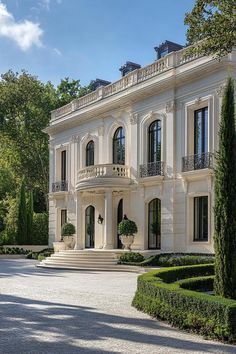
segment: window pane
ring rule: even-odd
[[[63,210],[61,210],[61,226],[63,226],[67,221],[67,210],[65,209]]]
[[[208,108],[206,107],[201,109],[194,112],[194,154],[200,154],[204,153],[208,151]]]
[[[95,142],[91,141],[87,144],[86,149],[86,166],[89,166],[94,165],[94,143]]]
[[[156,162],[161,161],[161,122],[162,121],[158,120],[152,123],[149,128],[149,152],[148,161],[151,162]]]
[[[125,140],[124,129],[121,127],[116,130],[116,131],[113,138],[113,163],[116,164],[125,164]]]
[[[151,249],[160,249],[161,231],[161,201],[158,199],[154,199],[149,203],[148,210],[148,248]]]
[[[61,181],[66,181],[66,150],[63,150],[61,153]]]
[[[195,197],[194,200],[194,240],[197,241],[207,241],[208,239],[208,198],[209,197],[206,196],[202,197]]]

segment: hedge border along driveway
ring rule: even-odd
[[[214,274],[214,264],[205,265],[201,265],[174,267],[152,271],[139,276],[138,281],[137,290],[132,303],[134,307],[159,319],[166,320],[174,326],[201,334],[208,338],[216,338],[225,341],[236,342],[236,301],[233,300],[181,288],[181,280],[195,277],[199,277],[210,276]]]

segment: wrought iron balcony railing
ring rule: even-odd
[[[151,176],[164,176],[164,162],[159,161],[157,162],[151,162],[146,164],[140,165],[139,170],[139,174],[140,178],[150,177]]]
[[[52,183],[52,192],[68,191],[68,182],[66,181],[60,181]]]
[[[184,172],[202,169],[208,168],[212,169],[213,167],[213,153],[209,152],[204,153],[186,156],[182,158],[182,172]]]

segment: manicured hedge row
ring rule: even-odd
[[[163,269],[150,272],[139,276],[137,290],[133,302],[133,306],[159,319],[166,320],[171,324],[178,327],[199,333],[210,338],[217,338],[221,340],[226,340],[232,342],[236,341],[236,301],[189,290],[180,287],[180,280],[189,277],[209,276],[214,274],[214,265],[197,265]]]
[[[178,282],[178,283],[181,288],[195,291],[199,291],[206,292],[213,291],[214,280],[214,276],[206,276],[202,277],[199,277],[182,280]]]

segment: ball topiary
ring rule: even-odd
[[[61,234],[62,238],[64,236],[70,236],[74,234],[75,234],[76,230],[75,231],[75,226],[73,224],[69,223],[65,223],[62,227]]]
[[[118,228],[118,232],[121,236],[122,235],[128,236],[133,235],[138,232],[138,229],[136,223],[133,221],[128,219],[124,219],[119,223]]]

